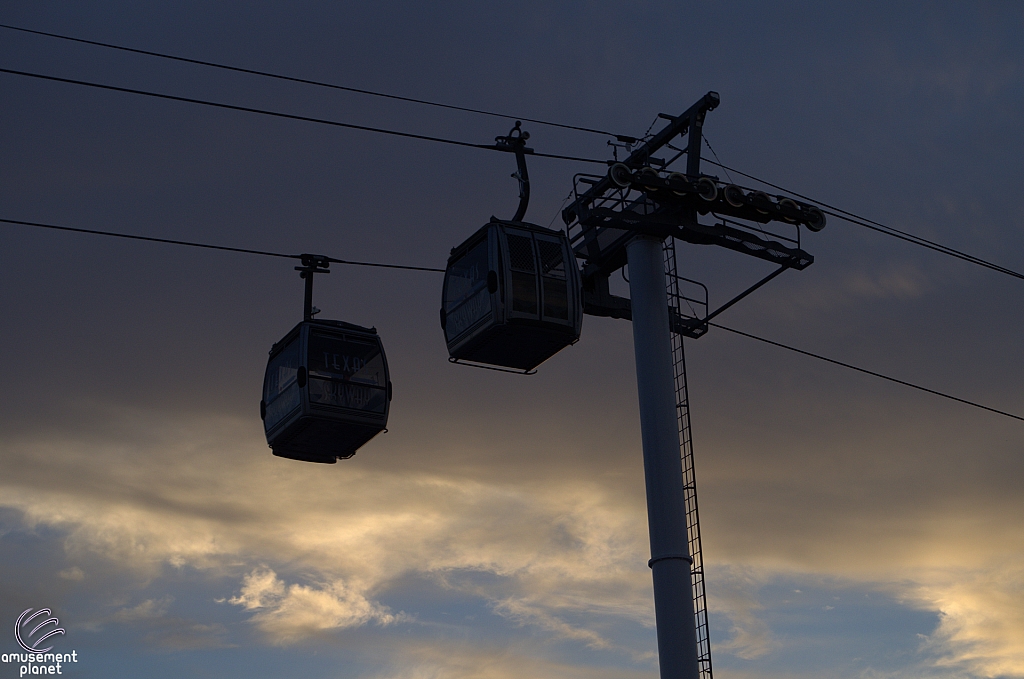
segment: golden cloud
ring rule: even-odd
[[[367,600],[364,596],[348,587],[341,579],[318,588],[295,584],[288,586],[271,570],[265,567],[254,570],[244,577],[240,595],[230,599],[229,603],[241,606],[256,613],[251,619],[274,644],[282,645],[305,639],[321,631],[360,626],[372,621],[382,625],[389,625],[399,619],[385,607]]]
[[[301,464],[272,457],[246,423],[218,421],[190,425],[188,432],[142,443],[22,442],[8,449],[18,471],[0,483],[0,502],[22,512],[27,522],[63,528],[69,556],[90,552],[151,579],[165,566],[188,566],[231,575],[249,566],[230,602],[252,612],[252,620],[274,644],[292,643],[313,632],[376,623],[385,625],[400,619],[373,599],[394,580],[409,574],[436,578],[448,586],[476,588],[451,575],[460,572],[487,572],[501,577],[508,585],[501,596],[479,592],[499,611],[569,639],[584,639],[601,647],[598,634],[561,621],[560,612],[583,612],[617,616],[652,625],[642,509],[617,499],[609,490],[589,482],[505,484],[433,474],[384,472],[353,464],[335,467]],[[312,582],[287,584],[264,563],[285,563],[312,575]]]
[[[646,626],[653,624],[643,500],[621,491],[618,474],[571,476],[521,473],[512,480],[454,472],[389,469],[369,455],[330,468],[272,458],[250,423],[223,418],[197,419],[176,427],[152,414],[125,411],[109,433],[91,440],[36,438],[2,442],[10,471],[0,481],[0,505],[21,511],[26,522],[64,529],[69,559],[88,552],[151,579],[164,568],[187,565],[230,577],[239,584],[223,596],[249,613],[251,622],[274,644],[287,644],[335,630],[411,619],[380,604],[379,597],[404,576],[426,577],[476,595],[509,620],[593,649],[623,652],[599,626],[578,622],[603,617]],[[809,452],[765,465],[745,464],[730,470],[728,457],[703,465],[706,563],[727,575],[712,590],[712,614],[728,617],[732,635],[715,648],[747,660],[766,656],[777,642],[761,618],[755,586],[780,576],[811,573],[882,589],[916,607],[941,613],[941,625],[928,641],[945,664],[988,676],[1024,676],[1018,640],[1024,637],[1021,571],[1005,564],[1024,557],[1024,537],[1003,518],[1017,506],[1013,499],[995,497],[970,507],[936,507],[912,492],[884,494],[915,470],[859,459],[860,485],[836,483],[848,470],[819,464]],[[460,677],[455,661],[423,659],[421,671]],[[458,574],[478,572],[500,577],[500,587],[485,590]],[[504,667],[476,676],[508,676]],[[602,676],[600,672],[576,668],[577,676]],[[642,653],[629,653],[635,662],[651,659]]]

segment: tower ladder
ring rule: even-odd
[[[694,468],[694,463],[683,340],[683,336],[677,332],[672,332],[672,349],[677,417],[680,439],[684,503],[689,551],[692,560],[692,580],[699,670],[701,679],[712,679],[712,667],[699,520]],[[666,276],[670,309],[685,317],[694,315],[680,291],[680,279],[677,272],[675,239],[667,238],[664,248]]]

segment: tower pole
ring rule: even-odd
[[[662,240],[656,236],[639,235],[627,245],[634,343],[651,550],[650,566],[652,570],[661,679],[699,679],[699,672],[691,573],[692,559],[688,551],[674,383],[665,270]]]

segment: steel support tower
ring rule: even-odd
[[[699,673],[691,573],[693,559],[689,552],[680,459],[673,364],[662,240],[655,236],[639,235],[626,245],[630,277],[630,293],[651,550],[649,565],[652,570],[661,679],[699,679]]]
[[[562,213],[574,251],[583,262],[584,313],[632,320],[648,510],[652,571],[661,679],[712,679],[711,657],[683,345],[683,336],[697,338],[706,333],[711,319],[787,269],[802,270],[814,259],[800,248],[800,224],[818,232],[825,224],[820,210],[784,196],[771,197],[760,191],[751,191],[700,172],[703,118],[720,103],[717,93],[709,92],[680,116],[659,115],[669,121],[665,128],[641,143],[622,163],[613,162],[606,176],[577,175],[574,182],[575,200]],[[709,314],[706,287],[678,276],[674,240],[697,244],[717,245],[773,263],[779,267]],[[618,297],[610,293],[608,275],[628,264],[630,299]],[[791,236],[768,232],[759,225],[775,221],[788,223]],[[684,296],[682,288],[696,284],[704,289],[703,299]],[[666,169],[686,154],[686,174]],[[652,156],[666,146],[677,153],[667,161]],[[669,143],[687,134],[687,146],[680,150]],[[708,225],[698,219],[709,214],[717,221]]]

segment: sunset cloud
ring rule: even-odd
[[[814,262],[744,294],[774,270],[763,250],[712,246],[688,227],[675,242],[678,277],[695,308],[705,293],[716,325],[684,346],[712,652],[718,679],[1023,679],[1024,425],[1024,366],[1021,350],[1024,257],[1023,9],[1018,4],[681,3],[310,3],[176,3],[158,0],[56,12],[48,3],[6,2],[1,22],[0,206],[0,336],[0,619],[12,652],[11,625],[26,608],[49,607],[67,633],[58,642],[82,655],[81,676],[367,679],[650,679],[659,673],[632,323],[586,314],[580,339],[525,376],[450,364],[438,314],[445,261],[492,216],[510,217],[515,207],[514,157],[486,150],[518,118],[531,137],[529,222],[561,230],[564,207],[639,145],[709,90],[721,97],[704,121],[700,171],[727,183],[833,206],[820,233],[783,221],[728,224],[806,251]],[[330,274],[315,277],[316,317],[375,327],[387,351],[392,397],[387,428],[346,461],[322,466],[272,456],[258,408],[268,352],[303,316],[303,285],[292,253],[330,256]],[[633,160],[684,172],[695,164],[682,137]],[[332,83],[341,89],[159,58],[160,53]],[[922,391],[771,344],[787,345],[923,387]],[[137,89],[240,106],[240,110],[131,94]],[[630,297],[629,265],[608,279],[610,293]],[[32,77],[27,72],[119,86],[121,92]],[[708,212],[696,218],[713,234],[724,217]],[[926,249],[878,226],[941,244]]]
[[[22,462],[0,485],[4,506],[21,511],[27,523],[66,530],[66,553],[73,558],[93,554],[150,579],[165,569],[196,568],[238,584],[221,599],[245,612],[250,623],[273,645],[290,646],[338,630],[416,622],[416,611],[394,611],[378,599],[405,576],[418,575],[481,599],[493,612],[515,624],[594,650],[623,654],[637,662],[651,662],[651,652],[624,647],[591,622],[618,620],[648,628],[653,624],[642,507],[616,498],[609,488],[591,480],[566,485],[549,481],[506,485],[465,477],[383,472],[351,465],[341,474],[324,475],[321,467],[282,464],[270,457],[248,457],[247,448],[228,442],[238,435],[231,421],[210,422],[180,434],[164,426],[166,438],[150,440],[149,448],[24,441],[7,449]],[[866,586],[940,615],[940,624],[922,646],[937,658],[936,667],[961,667],[981,676],[1020,676],[1024,669],[1016,640],[1024,633],[1020,597],[1022,574],[994,558],[1022,546],[997,522],[971,518],[973,528],[956,531],[968,541],[951,551],[941,530],[959,520],[910,511],[888,527],[913,538],[879,543],[871,527],[885,507],[860,507],[857,515],[833,515],[844,530],[836,533],[831,523],[809,523],[808,548],[778,552],[778,547],[798,545],[791,533],[764,533],[741,548],[731,542],[747,532],[740,524],[733,538],[720,527],[711,544],[728,547],[734,565],[709,561],[714,577],[709,597],[713,617],[728,624],[729,637],[715,639],[716,652],[751,661],[766,657],[780,645],[765,617],[758,590],[779,578],[836,576],[853,586]],[[152,632],[162,645],[222,645],[223,631],[204,635],[201,622],[180,621]],[[170,619],[168,598],[145,600],[114,612],[104,624]],[[466,575],[485,572],[499,578],[495,588],[483,588]],[[194,442],[197,434],[221,453],[206,461]],[[36,475],[36,459],[59,464],[60,474]],[[757,495],[741,495],[738,507],[756,516]],[[886,559],[861,559],[865,544],[883,548]],[[75,565],[61,571],[61,578],[84,582],[84,571]],[[127,471],[116,463],[130,453],[140,459]],[[712,465],[710,494],[721,493]],[[940,554],[947,568],[934,568]],[[1002,536],[997,541],[982,526]]]
[[[382,625],[388,625],[403,617],[394,615],[385,607],[371,602],[340,580],[318,588],[294,584],[286,586],[272,570],[264,568],[251,571],[243,580],[240,594],[228,601],[256,613],[249,619],[276,645],[286,644],[306,639],[312,634],[328,630],[360,626],[372,622]]]
[[[937,610],[940,615],[938,629],[924,641],[927,646],[939,654],[939,666],[965,670],[976,677],[1024,677],[1024,612],[1024,571],[1019,560],[1011,562],[993,563],[988,568],[941,572],[922,578],[917,587],[910,587],[905,593],[914,603],[928,610]]]

